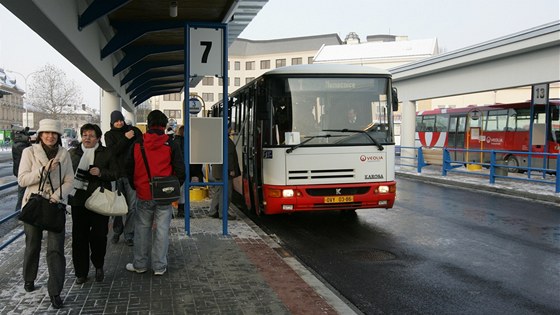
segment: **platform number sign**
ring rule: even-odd
[[[541,84],[537,85],[533,85],[533,95],[532,100],[533,98],[533,104],[545,105],[548,103],[549,99],[548,100],[549,85],[547,84]]]
[[[190,41],[189,39],[190,49],[189,58],[190,64],[190,77],[201,76],[214,76],[223,77],[223,29],[205,28],[189,28],[190,36]]]

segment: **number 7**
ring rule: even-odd
[[[212,46],[212,42],[210,41],[202,41],[200,42],[201,46],[205,46],[205,48],[202,57],[201,63],[207,63],[209,54]]]

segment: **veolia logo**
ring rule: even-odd
[[[363,162],[373,162],[382,161],[384,160],[383,156],[371,156],[361,155],[360,157],[360,161]]]

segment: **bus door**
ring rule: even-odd
[[[243,134],[244,138],[243,153],[243,167],[244,197],[246,206],[250,209],[255,211],[255,213],[259,214],[261,202],[260,192],[261,188],[261,169],[262,165],[261,160],[262,156],[261,129],[258,122],[256,112],[256,105],[254,97],[247,97],[245,101],[246,102],[245,111],[245,126]]]
[[[448,130],[448,142],[447,147],[453,149],[461,149],[465,148],[466,122],[466,116],[450,116]],[[451,150],[450,153],[451,159],[455,161],[465,161],[465,156],[464,152],[457,150]]]

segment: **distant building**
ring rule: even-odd
[[[8,77],[4,69],[0,68],[0,130],[7,130],[11,129],[12,125],[23,125],[22,115],[25,111],[23,104],[23,95],[26,93],[16,84],[16,80]]]

